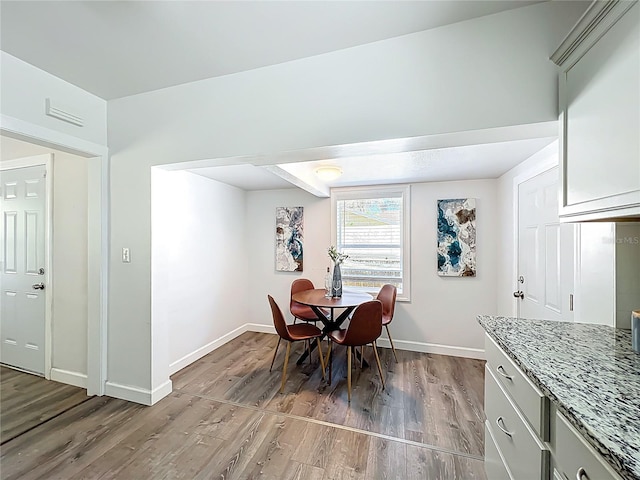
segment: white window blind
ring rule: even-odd
[[[407,293],[405,280],[408,250],[405,246],[405,186],[394,190],[362,189],[337,192],[334,201],[336,244],[337,250],[350,256],[341,266],[343,286],[376,293],[383,284],[391,284],[397,287],[399,296]]]

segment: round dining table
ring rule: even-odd
[[[352,311],[359,305],[365,302],[372,300],[373,296],[365,292],[343,291],[342,297],[325,297],[325,289],[313,289],[295,293],[291,298],[294,301],[309,306],[314,312],[324,326],[322,330],[324,334],[339,328],[349,316]],[[296,364],[301,364],[307,356],[306,350]],[[344,309],[336,318],[335,314],[335,309]],[[329,309],[329,316],[324,312]],[[311,345],[315,348],[315,343]]]
[[[293,301],[309,306],[325,326],[326,331],[334,330],[339,328],[353,310],[360,304],[373,299],[372,295],[364,292],[360,292],[344,291],[341,297],[325,297],[325,289],[313,289],[295,293],[292,297]],[[334,309],[344,309],[336,319]],[[330,316],[327,316],[321,309],[330,310]]]

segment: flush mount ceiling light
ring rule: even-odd
[[[342,175],[342,171],[339,167],[335,166],[320,166],[315,171],[316,175],[323,181],[331,181],[336,179]]]

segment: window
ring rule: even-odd
[[[409,186],[337,189],[332,190],[332,237],[338,250],[350,256],[341,266],[343,285],[348,288],[376,293],[382,285],[388,283],[397,286],[399,299],[409,300],[410,259],[409,238]]]

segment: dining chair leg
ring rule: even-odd
[[[285,357],[284,362],[283,372],[281,386],[280,393],[283,393],[284,388],[286,380],[286,373],[288,362],[291,346],[292,342],[288,341],[287,344],[287,348]]]
[[[360,367],[361,371],[363,368],[365,349],[366,351],[366,345],[362,345],[364,346],[361,346],[361,352],[360,363]]]
[[[322,374],[322,378],[325,379],[325,365],[322,352],[320,338],[318,337],[316,338],[317,342],[317,345],[319,357],[321,368]]]
[[[275,358],[276,358],[279,346],[282,339],[283,338],[279,337],[278,340],[274,353],[271,365],[269,370],[271,373]]]
[[[348,345],[347,350],[347,369],[348,391],[348,401],[350,404],[351,398],[351,378],[352,374],[351,370],[352,366],[352,347]]]
[[[329,364],[329,377],[328,384],[331,385],[332,379],[332,355],[331,357],[332,349],[332,343],[329,339],[328,351],[327,356],[327,361]]]
[[[389,325],[385,325],[385,326],[387,333],[392,349],[393,354],[395,359],[395,362],[398,363],[397,355],[396,352],[388,326]]]
[[[309,363],[311,366],[311,355],[310,340],[307,340],[306,343],[307,347],[307,351]]]
[[[380,360],[378,355],[376,342],[374,341],[372,344],[375,357],[377,365],[381,380],[382,384],[383,390],[385,389],[385,385],[383,376],[382,371]]]

